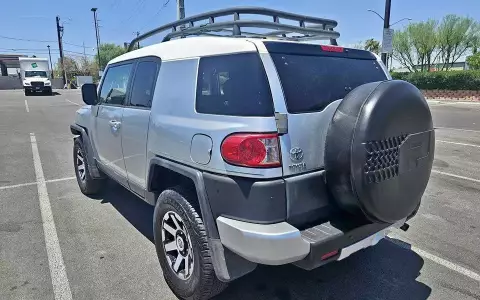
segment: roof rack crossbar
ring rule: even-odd
[[[232,8],[208,12],[172,22],[152,30],[141,35],[132,40],[127,51],[132,51],[134,45],[141,41],[161,32],[170,31],[164,38],[162,42],[167,41],[173,38],[185,37],[193,35],[206,35],[210,32],[216,32],[228,29],[232,29],[232,36],[237,37],[275,37],[281,39],[305,40],[310,39],[330,39],[331,44],[336,44],[336,39],[341,35],[333,29],[337,26],[337,22],[333,20],[307,16],[281,11],[271,9],[254,7],[236,7]],[[268,16],[272,17],[272,21],[261,20],[241,19],[241,14]],[[268,33],[260,33],[242,32],[242,28],[258,28],[276,30]],[[216,22],[215,18],[228,16],[233,16],[233,21]],[[281,19],[298,22],[298,26],[281,23]],[[292,37],[286,36],[293,33],[304,35]],[[194,25],[198,21],[207,22],[200,25]]]
[[[295,33],[300,33],[306,35],[316,35],[318,39],[337,39],[339,34],[334,31],[326,30],[313,27],[298,27],[290,25],[270,22],[266,21],[254,21],[238,20],[240,21],[223,22],[208,24],[199,28],[193,27],[185,29],[181,31],[171,32],[164,37],[163,41],[167,41],[173,38],[182,37],[198,33],[215,31],[220,29],[231,28],[233,25],[233,36],[243,36],[240,34],[236,34],[235,30],[235,26],[246,28],[259,28],[259,27],[267,29],[278,30],[278,34]],[[267,37],[276,36],[275,32],[265,34],[257,34]]]

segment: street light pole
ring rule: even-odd
[[[389,29],[390,27],[390,20],[391,4],[391,0],[386,0],[385,8],[384,23],[384,29]],[[387,53],[382,53],[381,56],[382,61],[386,66],[387,64]]]
[[[96,36],[97,51],[98,65],[99,71],[100,71],[102,67],[101,66],[100,51],[99,47],[100,45],[99,34],[97,16],[97,8],[91,8],[91,10],[93,13],[94,17],[94,21]]]
[[[51,76],[52,80],[54,78],[54,74],[53,69],[52,62],[51,58],[50,45],[47,45],[49,55],[49,59],[51,71]]]

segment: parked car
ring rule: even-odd
[[[73,151],[74,166],[80,190],[88,196],[102,191],[106,177],[115,180],[141,199],[155,206],[153,227],[156,250],[166,282],[178,297],[184,299],[207,299],[221,292],[228,283],[254,270],[258,264],[273,265],[293,264],[308,270],[342,259],[359,250],[376,244],[392,228],[408,229],[406,221],[417,212],[430,175],[434,152],[434,133],[430,110],[420,91],[408,82],[392,80],[379,58],[370,52],[336,46],[304,43],[314,37],[336,43],[335,21],[258,8],[235,8],[204,14],[169,24],[132,41],[131,45],[158,32],[175,29],[165,36],[164,42],[129,52],[109,62],[99,86],[87,83],[82,86],[83,100],[87,105],[78,110],[70,131],[75,135]],[[241,19],[239,14],[258,14],[273,17],[273,22]],[[263,35],[242,31],[246,25],[276,30]],[[227,27],[234,36],[191,36],[218,32]],[[233,15],[235,21],[215,23],[214,17]],[[277,22],[279,18],[298,21],[298,27]],[[208,20],[207,25],[195,26],[194,22]]]

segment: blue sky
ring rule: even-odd
[[[50,44],[52,51],[52,58],[55,62],[58,57],[58,47],[55,23],[55,16],[59,15],[64,23],[65,31],[64,35],[65,49],[68,55],[78,55],[83,52],[83,48],[76,46],[85,43],[87,55],[93,55],[96,41],[91,7],[97,7],[100,23],[100,34],[101,42],[111,42],[119,44],[130,41],[136,31],[143,32],[176,19],[176,0],[172,0],[162,9],[158,10],[166,0],[87,0],[79,1],[49,0],[41,2],[32,0],[4,1],[0,7],[2,14],[0,21],[0,53],[35,54],[39,57],[48,57],[46,45]],[[341,34],[339,44],[350,45],[369,38],[381,39],[382,27],[382,20],[366,10],[372,9],[383,15],[385,0],[297,0],[293,1],[281,0],[246,0],[242,1],[224,0],[185,0],[186,14],[187,16],[211,10],[234,6],[245,5],[261,6],[321,17],[336,19],[339,23],[338,30]],[[425,20],[430,18],[439,19],[450,13],[470,16],[480,21],[480,0],[392,0],[392,22],[407,17],[417,21]],[[6,39],[1,36],[21,39],[38,40],[51,42],[34,42]],[[403,22],[393,28],[400,28],[407,23]],[[25,49],[16,51],[6,49]],[[157,41],[153,39],[146,43]]]

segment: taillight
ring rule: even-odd
[[[240,134],[233,134],[229,136],[222,142],[221,149],[221,153],[224,160],[230,164],[249,167],[277,167],[281,166],[280,158],[279,139],[277,134],[254,134],[242,133]]]
[[[344,48],[343,47],[327,45],[322,45],[320,46],[323,51],[330,52],[337,52],[339,53],[344,52]]]

